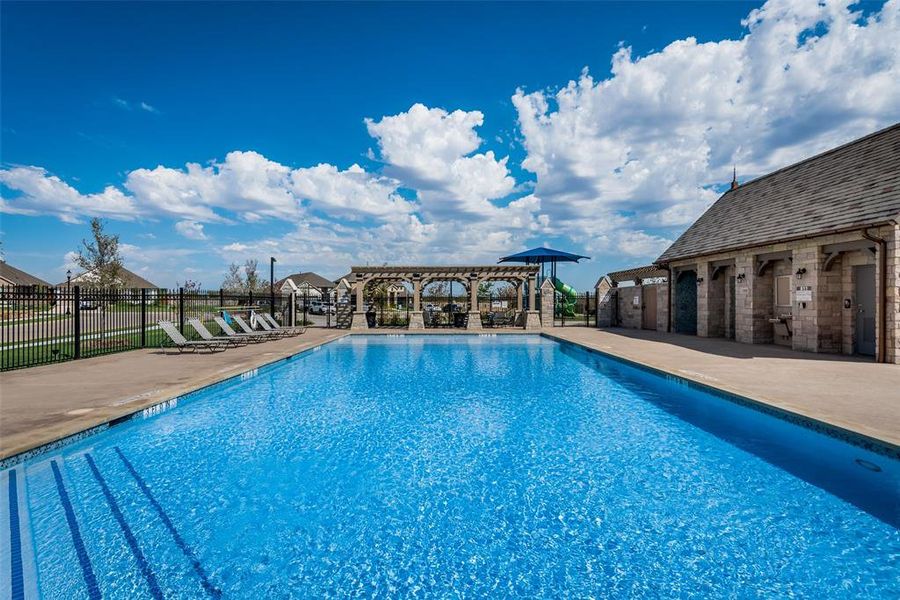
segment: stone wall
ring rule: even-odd
[[[662,332],[668,331],[669,323],[669,284],[667,282],[655,285],[657,296],[657,331]]]
[[[625,328],[640,329],[642,325],[643,286],[633,286],[629,287],[617,287],[618,326]]]
[[[597,305],[596,326],[599,328],[610,327],[614,325],[617,299],[617,288],[614,287],[610,279],[603,277],[598,283],[595,289],[597,300]]]
[[[702,282],[698,282],[697,313],[698,335],[731,337],[728,308],[730,292],[729,277],[735,276],[735,340],[745,343],[785,343],[799,351],[854,353],[857,303],[855,297],[854,266],[876,264],[876,287],[880,277],[878,262],[868,249],[843,252],[832,264],[828,271],[824,270],[825,255],[822,246],[863,239],[859,231],[752,248],[734,253],[725,253],[671,263],[672,268],[695,265]],[[886,296],[887,304],[884,355],[887,362],[900,363],[900,224],[869,229],[869,233],[886,240],[887,276]],[[782,275],[790,276],[791,306],[775,306],[775,278]],[[790,313],[793,336],[789,338],[778,338],[770,319]],[[790,252],[791,260],[780,260],[769,265],[760,276],[756,256],[775,252]],[[734,259],[734,265],[712,281],[712,262]],[[660,296],[658,327],[665,327],[670,300]],[[880,339],[880,311],[876,318],[876,338]],[[881,311],[881,302],[876,298],[876,310]],[[796,273],[799,269],[807,269],[801,276]]]

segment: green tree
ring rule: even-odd
[[[79,250],[75,260],[76,264],[86,273],[91,281],[99,287],[120,287],[122,283],[119,276],[123,266],[123,261],[119,251],[119,236],[105,233],[105,224],[100,218],[92,218],[91,223],[92,241],[82,240],[83,247]]]
[[[239,265],[235,263],[231,263],[228,268],[228,272],[221,286],[223,290],[234,291],[243,291],[244,287],[244,282]]]
[[[244,268],[244,286],[249,291],[257,291],[261,289],[261,283],[258,271],[258,261],[255,259],[249,259],[245,261]]]

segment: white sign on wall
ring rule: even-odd
[[[633,297],[633,306],[635,307],[639,307],[641,303],[641,301],[640,297],[636,295],[636,296]]]
[[[795,302],[808,302],[812,301],[812,289],[797,289],[795,292]]]

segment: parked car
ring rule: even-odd
[[[423,310],[426,312],[436,312],[440,309],[435,304],[431,303],[428,303],[424,305]]]
[[[99,304],[97,301],[88,299],[83,299],[79,301],[79,306],[81,310],[95,310],[99,308]]]
[[[449,303],[442,308],[443,312],[452,313],[461,312],[462,309],[460,305],[455,303]]]
[[[310,302],[308,309],[311,314],[335,314],[335,307],[322,301],[315,300]]]

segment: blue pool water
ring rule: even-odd
[[[449,597],[753,597],[900,597],[900,462],[645,371],[541,337],[348,337],[276,366],[208,389],[155,416],[132,420],[70,446],[32,458],[0,475],[1,585],[5,597],[38,592],[45,598]]]

